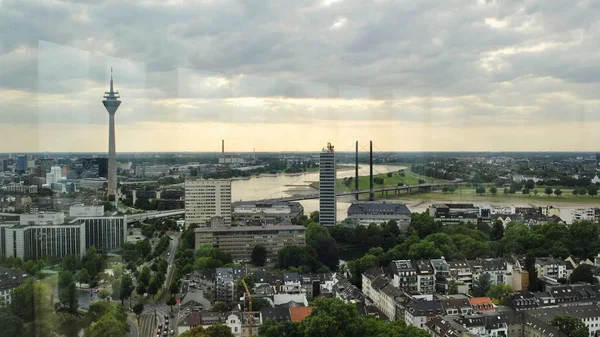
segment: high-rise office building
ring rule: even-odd
[[[51,166],[50,172],[46,174],[46,182],[49,186],[53,183],[57,183],[58,181],[62,180],[62,172],[61,167],[57,166],[53,166],[52,168]]]
[[[18,155],[17,157],[17,161],[15,169],[17,172],[21,172],[21,173],[25,171],[27,167],[27,156],[25,155]]]
[[[81,178],[108,178],[108,158],[83,158],[82,161],[82,167]]]
[[[88,217],[79,217],[71,222],[71,224],[84,224],[85,228],[85,249],[94,246],[99,254],[106,254],[121,249],[126,240],[127,232],[127,227],[126,218],[123,216],[92,216]]]
[[[334,146],[328,143],[326,148],[323,149],[320,154],[319,173],[320,190],[319,209],[320,214],[319,219],[320,224],[324,226],[336,226],[336,159]]]
[[[109,146],[108,177],[107,199],[112,194],[115,198],[115,202],[117,199],[117,172],[116,155],[115,132],[115,118],[114,116],[121,103],[119,93],[118,91],[114,91],[113,86],[112,68],[111,67],[110,90],[111,91],[105,92],[104,100],[102,102],[106,109],[109,115]]]
[[[231,181],[227,180],[211,180],[198,180],[185,182],[185,219],[187,224],[195,223],[203,227],[209,225],[213,217],[222,217],[224,226],[231,226]]]

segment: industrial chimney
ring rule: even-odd
[[[358,194],[359,186],[359,171],[358,154],[359,148],[358,141],[356,141],[355,150],[355,189],[356,193],[355,196],[355,200],[359,200],[359,192]]]
[[[371,140],[370,143],[370,155],[369,159],[370,175],[370,184],[369,201],[374,201],[374,189],[373,170],[373,145]]]

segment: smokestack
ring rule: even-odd
[[[370,155],[369,159],[370,173],[370,186],[369,201],[374,201],[374,189],[373,170],[373,145],[371,140],[370,143]]]
[[[222,156],[224,156],[224,139],[222,139]]]
[[[358,194],[359,186],[359,176],[358,157],[358,152],[359,150],[358,141],[356,141],[355,150],[355,188],[356,192],[355,196],[355,200],[359,200],[359,192]]]

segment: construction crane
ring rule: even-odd
[[[248,297],[248,310],[249,316],[252,311],[252,299],[251,294],[246,283],[244,279],[242,278],[241,280],[246,292],[246,294]],[[250,319],[248,316],[249,331],[249,335],[252,336],[253,334],[253,319]]]

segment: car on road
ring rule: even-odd
[[[169,316],[166,314],[165,313],[164,317],[167,321],[168,320]]]
[[[164,331],[163,336],[168,336],[168,331]]]

